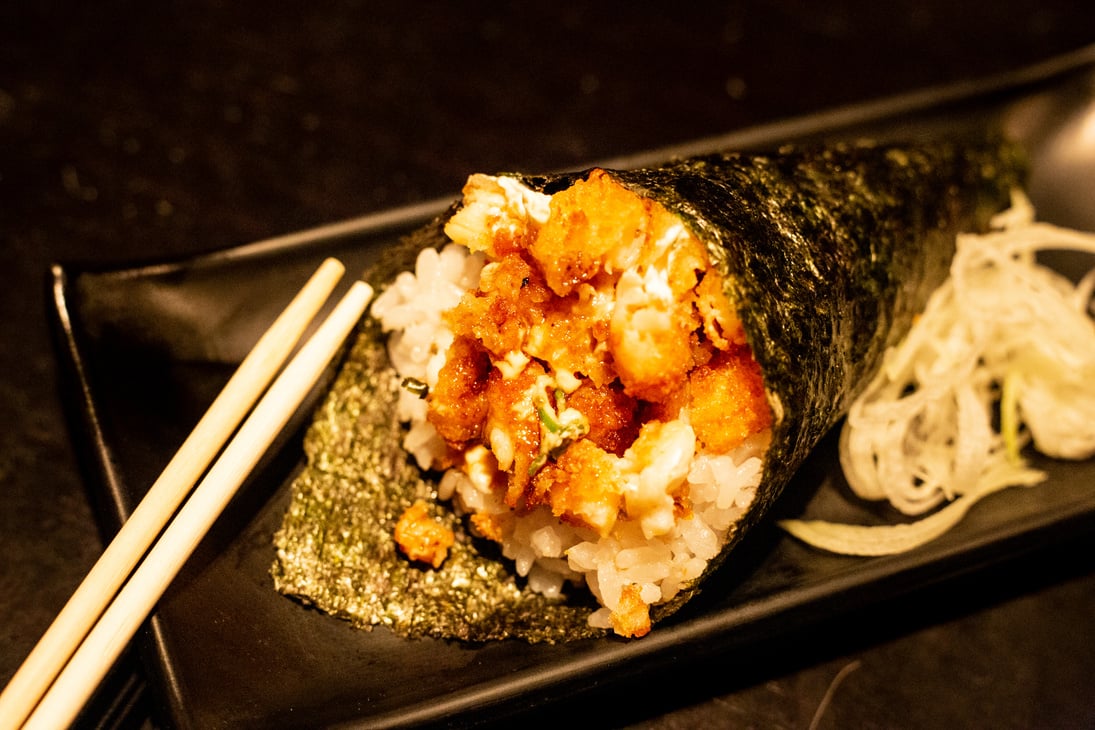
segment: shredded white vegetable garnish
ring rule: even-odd
[[[1024,194],[1016,192],[1010,209],[994,218],[989,234],[959,236],[949,278],[935,293],[903,342],[886,353],[883,367],[849,411],[840,439],[840,461],[853,492],[867,500],[886,500],[904,514],[918,516],[949,502],[929,515],[908,524],[861,526],[810,520],[784,520],[781,527],[807,543],[832,552],[860,555],[880,555],[905,551],[938,537],[960,521],[974,501],[1008,486],[1030,486],[1045,480],[1045,473],[1026,466],[1019,452],[1026,443],[1050,457],[1085,460],[1095,453],[1095,267],[1076,284],[1034,260],[1037,251],[1066,250],[1095,253],[1095,235],[1034,221],[1034,210]]]

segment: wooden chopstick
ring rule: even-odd
[[[290,419],[361,318],[373,291],[364,281],[357,281],[270,387],[130,577],[71,658],[25,724],[24,729],[67,727],[76,716],[211,526]]]
[[[175,510],[264,391],[341,278],[345,267],[333,258],[324,262],[252,349],[109,545],[0,695],[0,729],[19,728],[67,662]]]

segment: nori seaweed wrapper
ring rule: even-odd
[[[958,232],[985,230],[990,217],[1007,206],[1012,188],[1022,185],[1025,167],[1021,150],[1001,140],[975,145],[960,143],[877,145],[868,142],[782,148],[771,153],[724,153],[673,161],[659,167],[609,172],[618,182],[674,212],[705,245],[724,282],[763,375],[775,418],[763,477],[754,502],[707,571],[713,570],[769,508],[811,450],[836,423],[881,363],[884,350],[901,340],[934,289],[945,280]],[[508,636],[551,641],[590,635],[582,624],[590,609],[579,595],[573,607],[533,596],[510,577],[506,596],[499,593],[496,556],[473,540],[448,516],[458,533],[456,569],[446,563],[439,572],[411,566],[395,552],[390,533],[399,514],[391,500],[405,506],[433,489],[398,446],[399,427],[383,412],[373,430],[389,430],[386,440],[358,432],[360,417],[348,429],[331,434],[330,409],[359,379],[383,379],[386,365],[375,325],[364,329],[310,434],[309,464],[294,486],[292,502],[276,541],[280,553],[273,569],[279,590],[362,624],[386,623],[402,634],[477,639]],[[366,276],[374,286],[384,286],[400,271],[412,269],[418,250],[447,244],[442,228],[459,203],[433,223],[401,241]],[[552,194],[589,175],[588,171],[551,176],[514,176],[535,190]],[[651,613],[656,620],[673,612],[697,590],[703,578]],[[347,468],[340,469],[316,455],[329,452],[337,441],[346,452]],[[363,510],[382,515],[364,536],[353,529]],[[342,481],[342,486],[317,496],[311,485],[328,480]],[[350,408],[378,409],[367,396]],[[391,462],[384,470],[361,466],[379,459]],[[417,613],[418,623],[403,620],[409,610]],[[380,486],[362,489],[370,479]]]
[[[278,554],[272,570],[277,589],[364,628],[384,624],[402,636],[448,638],[477,641],[517,637],[533,642],[553,642],[604,633],[587,625],[593,607],[591,598],[569,602],[548,599],[525,588],[492,546],[472,538],[454,513],[437,505],[436,474],[423,474],[402,449],[403,428],[393,416],[401,380],[388,363],[384,339],[377,322],[365,321],[303,440],[307,464],[292,484],[291,501],[275,539]],[[400,515],[418,499],[429,501],[433,516],[455,532],[458,538],[441,569],[424,568],[400,555],[392,535]]]

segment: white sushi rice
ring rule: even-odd
[[[639,520],[620,518],[608,536],[560,522],[546,506],[518,515],[502,502],[502,496],[491,488],[490,469],[450,470],[442,476],[438,495],[450,499],[460,512],[499,515],[503,536],[501,550],[532,589],[549,596],[558,596],[567,582],[585,583],[602,606],[590,619],[591,625],[611,629],[610,613],[618,608],[623,587],[636,584],[643,602],[652,605],[667,601],[703,573],[754,499],[761,477],[768,434],[752,438],[729,454],[696,454],[688,466],[686,484],[692,510],[660,534],[651,536]],[[484,261],[481,254],[469,255],[466,248],[452,243],[440,251],[424,249],[418,257],[414,272],[403,272],[376,300],[370,312],[390,335],[388,346],[390,360],[400,376],[418,379],[434,387],[453,337],[440,315],[457,304],[464,292],[476,286]],[[426,417],[427,402],[408,391],[400,395],[397,417],[410,426],[403,444],[423,469],[429,469],[446,447]],[[688,411],[682,411],[679,420],[687,425]],[[485,448],[477,447],[487,463]],[[475,464],[475,451],[467,461]]]

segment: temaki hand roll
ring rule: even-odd
[[[849,144],[783,148],[771,154],[716,154],[638,170],[593,170],[558,176],[472,175],[459,202],[435,223],[405,239],[369,276],[383,291],[307,439],[308,466],[293,488],[273,570],[279,590],[364,625],[387,624],[401,633],[481,640],[511,636],[552,642],[606,629],[636,638],[683,603],[773,502],[805,457],[840,417],[947,273],[957,232],[982,230],[1022,181],[1020,154],[1006,143],[894,146]],[[584,584],[596,605],[581,600]]]

